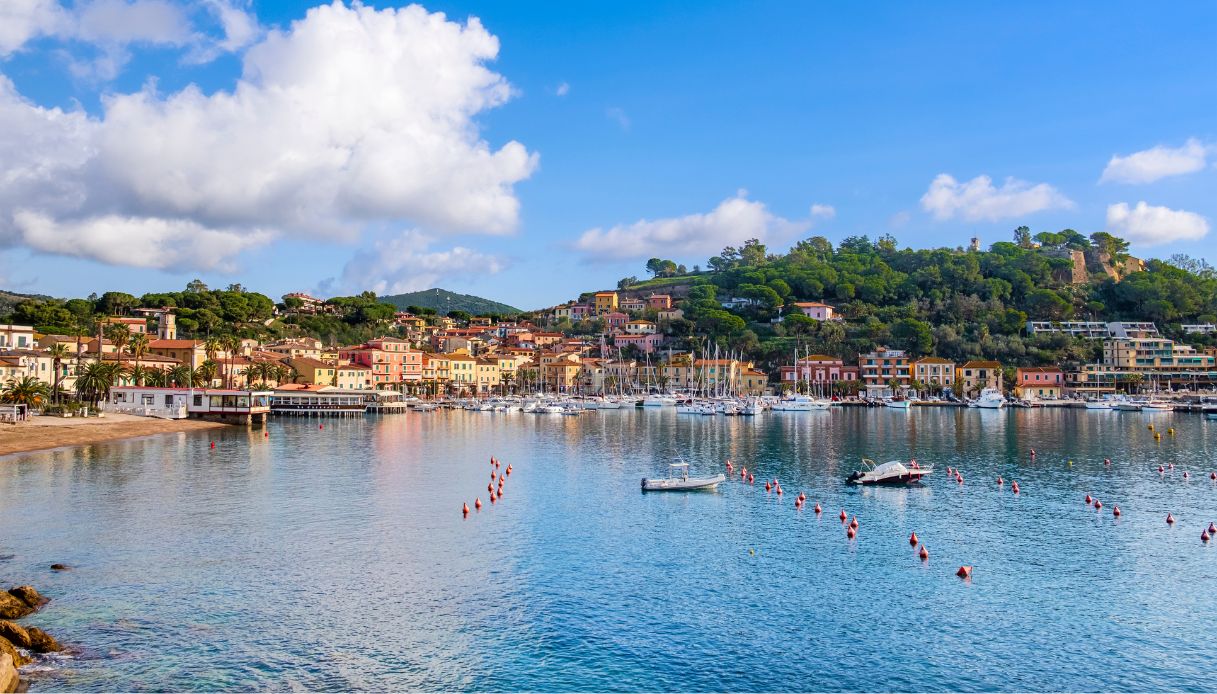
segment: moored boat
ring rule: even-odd
[[[933,466],[921,466],[914,461],[910,461],[907,465],[900,461],[891,461],[881,464],[877,464],[872,460],[864,458],[862,462],[865,469],[856,471],[847,478],[847,483],[855,485],[904,485],[918,483],[924,475],[932,473]]]
[[[721,483],[725,481],[725,475],[721,473],[711,477],[693,477],[689,476],[688,463],[681,463],[669,464],[669,476],[665,478],[642,478],[641,483],[642,492],[653,491],[708,491],[713,490]]]

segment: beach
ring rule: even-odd
[[[177,420],[167,420],[108,412],[103,418],[66,418],[50,416],[37,416],[26,422],[14,425],[0,425],[0,456],[24,452],[68,446],[88,445],[128,438],[159,434],[220,428],[227,426],[219,423],[191,419]]]

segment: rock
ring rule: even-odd
[[[0,619],[17,619],[28,615],[32,613],[34,609],[21,600],[6,592],[0,592]]]
[[[20,684],[19,674],[18,674],[14,660],[8,653],[0,654],[0,693],[7,694],[17,691]]]
[[[23,602],[31,608],[36,609],[49,602],[49,599],[41,595],[36,589],[28,585],[10,588],[8,593]]]
[[[0,638],[5,638],[16,646],[27,649],[31,648],[31,638],[27,629],[13,622],[5,620],[0,620]]]
[[[65,564],[59,563],[55,563],[50,566],[50,569],[54,571],[66,571],[71,569],[71,567]]]
[[[20,667],[31,661],[22,655],[8,639],[0,637],[0,657],[7,655],[11,657],[15,667]]]
[[[27,632],[30,643],[29,649],[37,653],[44,653],[57,652],[63,650],[63,647],[58,643],[56,639],[40,628],[36,627],[29,627]]]

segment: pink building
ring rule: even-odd
[[[796,302],[791,305],[798,309],[807,317],[822,321],[834,320],[834,311],[833,307],[823,303],[817,302]]]
[[[385,387],[409,381],[420,381],[422,377],[422,352],[411,347],[408,341],[391,338],[380,338],[366,343],[358,347],[339,349],[339,359],[371,368],[371,385],[375,388]]]
[[[629,345],[633,345],[637,347],[644,353],[654,353],[663,342],[664,336],[660,334],[632,334],[618,333],[613,338],[614,346],[621,348]]]
[[[842,359],[825,355],[811,355],[805,358],[797,360],[795,366],[783,366],[779,368],[780,381],[786,385],[792,385],[801,381],[813,384],[833,384],[833,383],[859,380],[859,367],[851,365],[845,365]]]
[[[652,294],[647,300],[649,307],[658,311],[669,310],[672,305],[672,300],[670,295]]]
[[[629,320],[629,316],[627,314],[617,311],[604,314],[603,317],[606,329],[610,331],[621,329],[626,325]]]
[[[592,316],[594,312],[591,305],[576,304],[569,307],[572,321],[576,321],[584,320]]]

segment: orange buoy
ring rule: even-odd
[[[814,512],[818,515],[820,515],[822,511],[822,510],[821,506],[817,503],[814,508]]]
[[[465,503],[464,502],[462,511],[463,515],[467,516],[468,515],[470,511],[469,507],[467,503]]]
[[[1174,521],[1173,517],[1168,511],[1168,514],[1166,518],[1166,523],[1169,525],[1173,525]]]
[[[1017,481],[1013,481],[1011,489],[1014,494],[1018,494],[1020,493],[1020,489],[1018,484]]]
[[[1113,507],[1113,516],[1118,518],[1121,514],[1121,512],[1118,506],[1118,505]]]
[[[506,469],[505,474],[509,476],[511,474],[512,470],[512,465],[511,467],[510,463]]]
[[[927,548],[923,545],[922,545],[919,552],[919,556],[921,560],[925,561],[929,559],[929,554]]]
[[[503,495],[503,490],[500,486],[497,491],[497,495],[501,498]]]
[[[489,500],[492,504],[496,502],[496,496],[492,491],[489,496]]]
[[[1088,506],[1089,505],[1091,504],[1093,500],[1091,496],[1088,493],[1085,498],[1085,502]]]
[[[852,540],[856,537],[856,533],[854,527],[849,527],[847,530],[847,538]]]
[[[915,546],[920,543],[919,542],[918,538],[914,530],[911,535],[909,539],[910,545]]]
[[[489,492],[493,491],[493,484],[491,483],[490,482],[487,486],[487,491]]]
[[[805,500],[806,497],[805,497],[804,493],[800,492],[798,496],[798,500],[801,502]]]
[[[479,497],[475,499],[475,509],[480,510],[482,506],[482,502],[480,501],[480,497]]]
[[[965,566],[961,566],[956,573],[958,577],[966,579],[971,577],[972,573],[972,566],[969,565]]]
[[[842,509],[839,514],[839,516],[840,520],[844,523],[847,519],[847,515],[844,509]]]
[[[492,471],[490,474],[490,477],[493,481],[496,477],[496,474]]]
[[[779,496],[783,494],[783,491],[781,487],[779,486],[776,487],[776,492]]]

